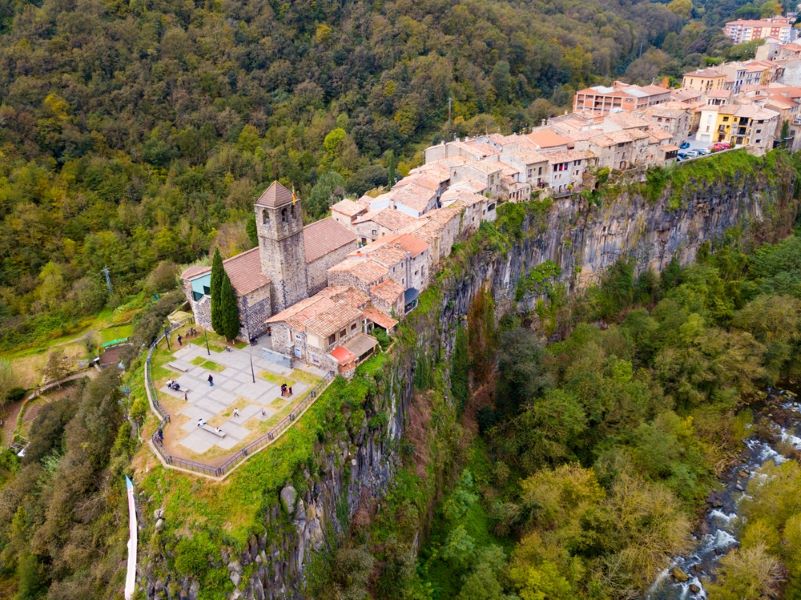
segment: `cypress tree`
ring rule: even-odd
[[[220,307],[221,330],[219,333],[229,340],[233,340],[237,337],[240,328],[238,307],[236,295],[227,273],[223,273],[220,296],[221,296]]]
[[[222,327],[221,298],[221,287],[223,276],[225,273],[222,260],[219,249],[215,249],[212,265],[210,286],[211,292],[211,321],[212,329],[218,334],[223,335]]]

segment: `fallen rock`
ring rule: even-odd
[[[163,508],[159,508],[154,511],[154,519],[157,520],[162,519],[164,515],[164,510]]]
[[[689,587],[690,591],[694,594],[698,594],[701,590],[700,586],[694,583],[691,583]]]
[[[281,490],[280,494],[280,498],[283,506],[287,513],[291,515],[295,509],[295,505],[297,498],[297,492],[292,485],[287,485]]]
[[[676,566],[671,569],[670,573],[673,579],[678,582],[685,582],[689,580],[688,574],[683,571],[680,567]]]
[[[155,524],[155,530],[158,531],[162,531],[164,527],[165,523],[164,519],[162,518],[158,518]]]

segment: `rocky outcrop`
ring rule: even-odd
[[[632,261],[637,272],[664,269],[674,257],[683,264],[693,261],[703,244],[717,240],[734,227],[744,228],[752,238],[768,240],[787,233],[795,219],[798,202],[793,199],[794,173],[789,170],[785,176],[768,179],[744,175],[683,191],[679,208],[671,208],[671,189],[666,190],[661,197],[652,202],[639,195],[623,193],[596,206],[585,199],[566,198],[556,201],[547,210],[529,213],[522,224],[522,235],[502,251],[488,250],[476,253],[456,273],[442,283],[441,305],[433,309],[432,319],[419,325],[416,352],[429,353],[430,357],[450,351],[455,325],[464,318],[474,295],[485,285],[492,291],[499,314],[514,308],[517,303],[530,307],[537,298],[516,296],[519,279],[548,259],[559,267],[558,279],[572,295],[586,289],[622,257]],[[314,459],[325,467],[315,476],[305,473],[302,487],[286,486],[276,494],[274,505],[264,514],[264,533],[253,534],[243,550],[222,549],[221,559],[235,588],[231,598],[301,598],[304,579],[311,557],[331,540],[341,536],[359,510],[379,500],[389,486],[399,460],[397,450],[412,397],[414,357],[397,351],[384,372],[381,389],[372,403],[389,417],[381,427],[368,427],[367,418],[360,429],[325,447],[325,454]],[[192,580],[171,581],[166,568],[153,562],[143,575],[148,598],[197,598],[198,584]]]

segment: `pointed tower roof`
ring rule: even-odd
[[[293,193],[288,189],[276,180],[272,182],[270,186],[263,192],[256,202],[257,205],[273,208],[279,207],[291,203]]]

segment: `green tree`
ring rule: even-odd
[[[304,206],[307,213],[312,219],[318,219],[324,216],[328,212],[330,205],[342,199],[345,192],[345,178],[336,171],[328,171],[320,176],[310,192],[309,197]]]
[[[220,294],[221,328],[218,332],[229,340],[233,340],[238,336],[240,328],[239,313],[236,293],[227,274],[223,274]]]
[[[222,310],[221,293],[222,283],[225,273],[222,258],[218,248],[216,248],[214,254],[212,263],[210,287],[211,309],[211,324],[214,331],[223,336]]]

